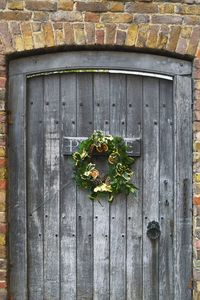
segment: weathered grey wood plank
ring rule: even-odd
[[[44,126],[43,117],[44,113],[43,84],[43,78],[39,77],[28,80],[27,85],[27,153],[28,157],[27,164],[28,171],[27,178],[27,198],[28,206],[27,204],[28,214],[27,212],[28,220],[28,282],[29,298],[38,300],[43,297],[43,240],[44,236],[43,227],[43,221],[44,209],[43,200],[44,192],[43,188],[44,176],[43,170],[44,166],[44,158],[43,154],[44,148],[44,139],[43,130]]]
[[[138,190],[136,196],[130,195],[127,202],[127,299],[136,300],[142,299],[142,274],[143,270],[142,265],[143,258],[142,247],[142,183],[142,157],[136,159],[133,169],[135,173],[133,180],[134,184],[138,187]],[[127,137],[135,136],[140,137],[142,128],[142,105],[143,101],[142,96],[142,77],[131,76],[127,76]]]
[[[53,76],[45,77],[44,86],[44,121],[45,125],[44,134],[45,138],[44,161],[44,230],[45,234],[44,239],[44,298],[58,300],[60,300],[59,289],[60,291],[59,260],[59,249],[60,245],[59,238],[59,203],[60,197],[59,193],[60,185],[60,178],[59,174],[60,162],[60,146],[59,131],[60,127],[59,112],[59,78],[58,74]]]
[[[77,300],[89,300],[93,298],[93,204],[88,198],[88,192],[83,190],[78,189],[77,192]],[[77,74],[77,136],[88,136],[92,134],[93,130],[93,81],[92,74]]]
[[[178,75],[191,74],[191,63],[183,60],[150,54],[110,51],[75,51],[69,52],[69,51],[64,53],[48,54],[19,59],[11,61],[9,71],[11,75],[22,73],[29,73],[51,71],[57,70],[79,68],[100,68],[117,69],[132,70],[149,71],[154,73]]]
[[[126,203],[126,196],[122,194],[116,196],[111,206],[110,219],[110,300],[117,300],[115,299],[124,300],[126,297]],[[110,75],[110,133],[118,136],[125,137],[126,135],[126,79],[126,75],[116,75]]]
[[[73,178],[73,168],[71,160],[71,157],[66,157],[61,154],[61,164],[60,168],[61,176],[61,208],[60,213],[61,231],[60,235],[61,251],[60,263],[61,281],[61,300],[67,300],[65,299],[76,300],[76,186]],[[61,75],[61,100],[60,104],[61,108],[61,142],[64,135],[72,136],[76,136],[76,75],[74,74]]]
[[[174,254],[176,258],[175,271],[175,299],[180,300],[192,299],[192,293],[188,286],[190,280],[192,275],[192,196],[192,122],[191,97],[191,79],[187,77],[181,77],[177,76],[174,89],[175,89],[174,98],[175,99],[174,108],[176,119],[174,134],[175,136],[175,169],[174,167],[175,175],[175,198],[176,200],[174,213],[175,217],[175,241]]]
[[[148,223],[154,220],[158,222],[159,208],[159,143],[159,79],[143,78],[143,213],[144,211],[143,220],[143,300],[159,300],[158,289],[158,240],[153,241],[148,238],[146,232]]]
[[[173,173],[173,166],[174,168],[173,155],[174,148],[173,145],[173,83],[165,80],[160,80],[160,196],[160,215],[159,219],[161,230],[161,234],[159,244],[159,300],[166,300],[166,294],[169,300],[175,300],[174,291],[174,266],[173,245],[174,215],[174,209],[173,180],[174,182]]]
[[[25,79],[23,75],[19,75],[9,79],[9,109],[11,113],[13,123],[9,130],[9,160],[8,164],[9,172],[9,247],[10,269],[10,296],[17,300],[27,300],[27,238],[26,215],[26,144],[25,125],[26,123],[25,106],[26,91],[25,86]]]
[[[93,299],[98,300],[109,300],[109,237],[109,206],[108,199],[100,199],[101,206],[99,202],[94,202],[94,257],[93,259],[94,263],[93,280],[94,292]],[[106,133],[109,133],[109,78],[109,74],[94,74],[94,130],[102,130]],[[105,157],[98,157],[96,160],[102,171],[106,172],[107,164],[106,162],[107,158]]]

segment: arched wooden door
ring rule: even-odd
[[[109,52],[69,52],[15,60],[10,65],[9,107],[12,121],[9,131],[9,211],[10,293],[14,300],[74,300],[105,299],[118,300],[191,300],[191,291],[188,286],[191,276],[191,173],[192,167],[191,150],[192,146],[191,119],[191,63],[168,58],[141,54]],[[96,128],[111,134],[138,140],[140,145],[137,161],[134,167],[136,183],[139,189],[136,197],[119,195],[110,206],[104,199],[99,203],[88,200],[87,192],[77,189],[73,179],[73,172],[70,157],[66,155],[64,146],[66,137],[88,137]],[[152,241],[147,235],[147,227],[150,221],[159,221],[161,232],[160,238]]]

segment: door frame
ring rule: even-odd
[[[13,298],[23,300],[27,299],[27,276],[28,272],[27,267],[27,217],[26,200],[27,196],[26,185],[27,172],[26,159],[26,82],[27,78],[34,76],[59,73],[70,72],[74,70],[96,71],[101,72],[114,70],[120,72],[130,72],[142,76],[146,76],[164,78],[168,80],[173,80],[174,94],[174,172],[174,195],[176,200],[174,204],[174,213],[176,228],[174,228],[175,236],[174,254],[176,254],[175,279],[175,290],[176,300],[186,300],[190,294],[186,285],[192,277],[192,101],[191,80],[192,66],[190,62],[178,59],[148,54],[127,52],[103,51],[70,51],[72,52],[39,55],[25,58],[21,58],[11,61],[9,65],[9,87],[8,108],[10,112],[11,124],[9,128],[8,151],[9,209],[8,213],[9,231],[9,250],[10,272],[10,293]]]

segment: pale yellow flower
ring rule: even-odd
[[[88,155],[88,154],[84,149],[80,156],[82,160],[86,158]]]
[[[102,183],[102,184],[96,187],[95,186],[94,192],[112,192],[112,188],[111,185],[107,185],[106,183]]]

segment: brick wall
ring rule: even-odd
[[[115,48],[120,46],[130,50],[141,49],[147,52],[161,53],[174,56],[193,59],[194,99],[194,122],[193,126],[194,134],[194,196],[193,200],[194,208],[194,236],[193,240],[194,250],[194,299],[200,299],[200,41],[200,0],[172,0],[167,2],[146,0],[140,1],[113,1],[89,0],[85,1],[57,0],[32,1],[12,0],[0,0],[0,299],[6,299],[7,282],[6,277],[7,262],[6,239],[6,131],[6,120],[10,121],[5,108],[6,95],[7,67],[6,59],[11,54],[21,53],[46,48],[52,49],[56,46],[82,46],[86,45],[99,47],[104,45]]]

